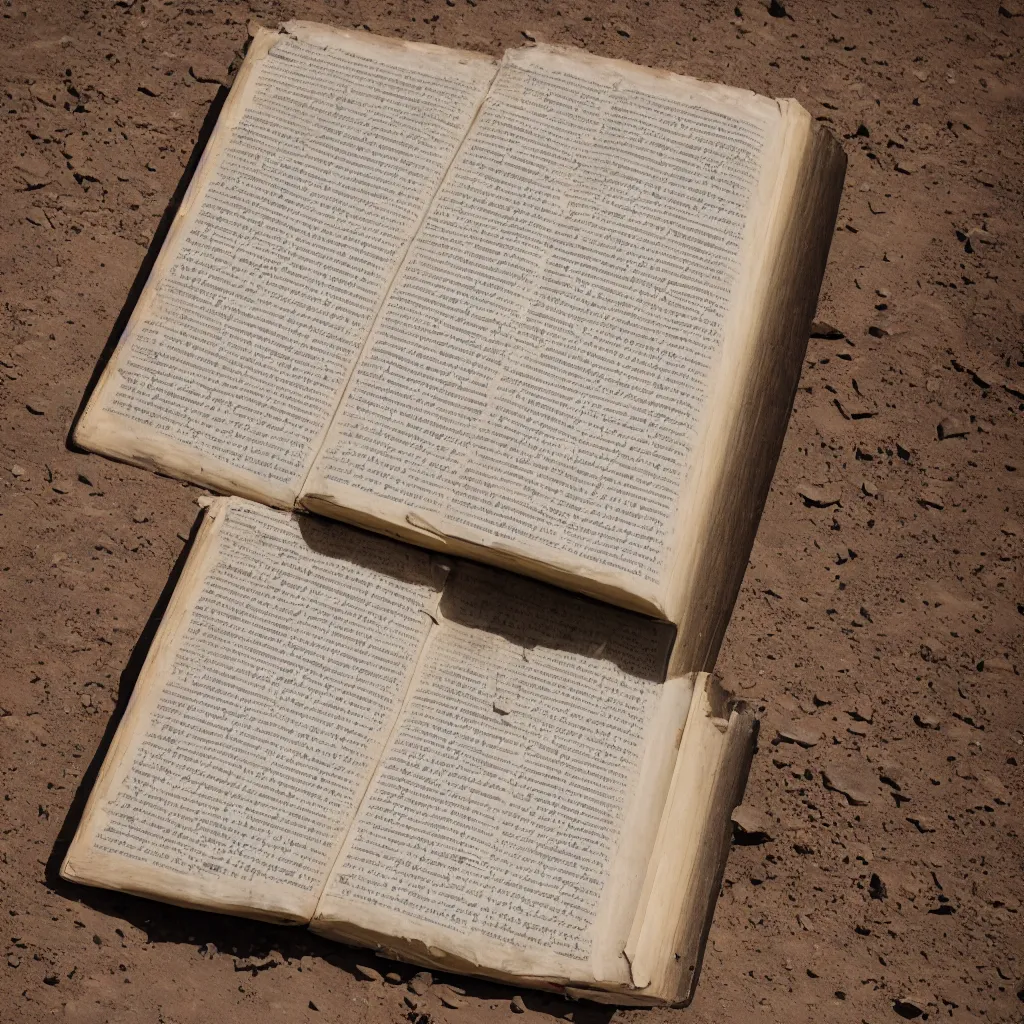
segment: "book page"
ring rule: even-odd
[[[426,552],[307,517],[296,517],[241,500],[214,502],[173,598],[62,869],[65,878],[151,896],[172,903],[272,919],[307,921],[393,723],[432,620],[425,610],[436,597],[435,567]]]
[[[84,447],[233,493],[291,508],[396,267],[470,124],[495,71],[491,57],[292,22],[283,33],[260,30],[253,42],[142,297],[77,430],[76,441]]]
[[[396,730],[336,864],[312,925],[315,931],[348,941],[382,945],[403,957],[457,970],[629,985],[629,969],[623,951],[657,829],[691,692],[691,681],[663,682],[673,628],[490,569],[459,562],[453,571],[440,604],[439,626],[429,639]]]
[[[729,340],[749,313],[742,301],[755,265],[762,213],[775,184],[781,117],[777,103],[748,93],[556,48],[541,47],[508,52],[485,102],[396,278],[301,500],[310,508],[367,523],[374,517],[427,544],[464,552],[463,541],[478,546],[471,554],[654,613],[665,610],[662,590],[676,538],[680,501],[718,374],[728,373]]]

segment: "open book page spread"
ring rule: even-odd
[[[357,941],[417,944],[485,972],[520,972],[574,983],[629,985],[624,953],[660,820],[693,687],[688,680],[663,681],[674,629],[670,626],[470,563],[440,563],[426,552],[338,524],[279,512],[238,499],[217,499],[207,517],[64,866],[64,876],[180,903],[257,916],[314,921],[317,930]]]
[[[430,620],[422,610],[433,590],[430,556],[422,551],[238,500],[220,499],[196,544],[95,790],[87,817],[65,864],[65,875],[199,906],[308,919],[395,716]]]
[[[506,547],[590,577],[620,573],[643,596],[656,594],[669,566],[684,482],[699,438],[737,300],[756,256],[750,250],[754,202],[771,183],[782,118],[775,102],[591,58],[540,48],[508,52],[483,106],[399,271],[305,491],[342,508],[364,509],[400,522],[415,519],[438,533]]]
[[[325,33],[329,45],[266,31],[255,40],[147,288],[77,435],[84,445],[252,497],[291,507],[393,272],[478,107],[495,69],[490,59],[468,54],[462,59],[440,48],[374,40],[364,34]]]

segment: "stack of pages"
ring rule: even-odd
[[[74,432],[80,446],[230,495],[209,500],[183,572],[62,869],[66,878],[205,909],[294,923],[394,958],[628,1006],[683,1002],[692,994],[755,734],[753,715],[711,676],[781,446],[834,226],[846,159],[800,106],[564,48],[535,46],[492,57],[294,22],[256,34],[134,313]]]

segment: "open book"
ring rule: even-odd
[[[680,624],[692,668],[711,668],[739,583],[785,429],[834,224],[845,164],[841,148],[798,104],[548,45],[511,50],[501,59],[291,21],[278,31],[258,30],[133,316],[76,430],[81,446],[281,508],[305,508],[448,553],[470,556]]]
[[[675,674],[674,627],[492,568],[441,556],[341,524],[272,509],[238,498],[212,499],[62,868],[63,877],[188,906],[283,922],[308,923],[315,931],[408,961],[616,1003],[644,1005],[685,1000],[693,987],[729,841],[729,817],[746,781],[754,718],[704,674]]]

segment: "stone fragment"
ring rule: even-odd
[[[845,337],[844,333],[834,326],[824,321],[814,321],[811,326],[810,334],[810,338],[830,340],[839,340]]]
[[[940,719],[932,713],[926,712],[919,712],[914,714],[913,719],[916,725],[921,728],[933,730],[940,730]]]
[[[33,397],[26,400],[26,408],[32,415],[45,416],[48,411],[48,404],[42,399]]]
[[[933,491],[926,491],[918,499],[919,504],[927,508],[932,508],[938,510],[944,509],[944,501],[940,495]]]
[[[386,981],[394,985],[401,984],[402,980],[401,975],[397,972],[392,971],[387,973],[385,976]]]
[[[383,981],[383,977],[381,973],[374,968],[366,965],[356,964],[356,971],[364,978],[370,981],[378,982]]]
[[[450,1009],[458,1009],[462,1008],[463,1003],[460,997],[446,986],[437,988],[436,992],[442,1005]]]
[[[927,1005],[927,1001],[921,997],[908,994],[894,1000],[893,1005],[893,1009],[897,1015],[905,1019],[912,1020],[921,1017],[926,1011]]]
[[[734,827],[734,836],[741,845],[758,845],[770,839],[770,825],[766,816],[759,811],[749,805],[739,804],[733,811],[731,817]]]
[[[906,820],[915,826],[920,833],[931,833],[937,831],[937,827],[933,820],[927,816],[919,814],[908,816]]]
[[[10,473],[16,478],[22,478],[26,476],[26,471],[20,464],[15,464],[11,466]]]
[[[420,971],[414,975],[408,984],[410,991],[419,996],[424,996],[433,983],[433,977],[431,973],[427,971]]]
[[[822,739],[822,732],[817,726],[804,720],[795,719],[781,725],[777,731],[778,739],[782,741],[795,743],[804,748],[814,747]]]
[[[963,437],[967,436],[969,432],[969,422],[958,416],[947,416],[941,420],[937,427],[937,433],[939,440],[944,440],[952,438]]]
[[[521,1014],[526,1012],[526,1007],[521,995],[518,994],[513,996],[510,1002],[510,1007],[513,1013]]]
[[[840,489],[834,485],[818,485],[807,483],[802,483],[797,487],[797,492],[804,502],[806,506],[811,507],[826,508],[830,506],[839,504],[841,497]]]
[[[873,787],[871,783],[854,770],[841,764],[822,769],[822,777],[826,788],[840,793],[847,797],[850,804],[857,806],[867,805],[871,800]]]
[[[862,481],[861,488],[864,494],[870,497],[876,497],[879,493],[876,485],[866,479]]]

